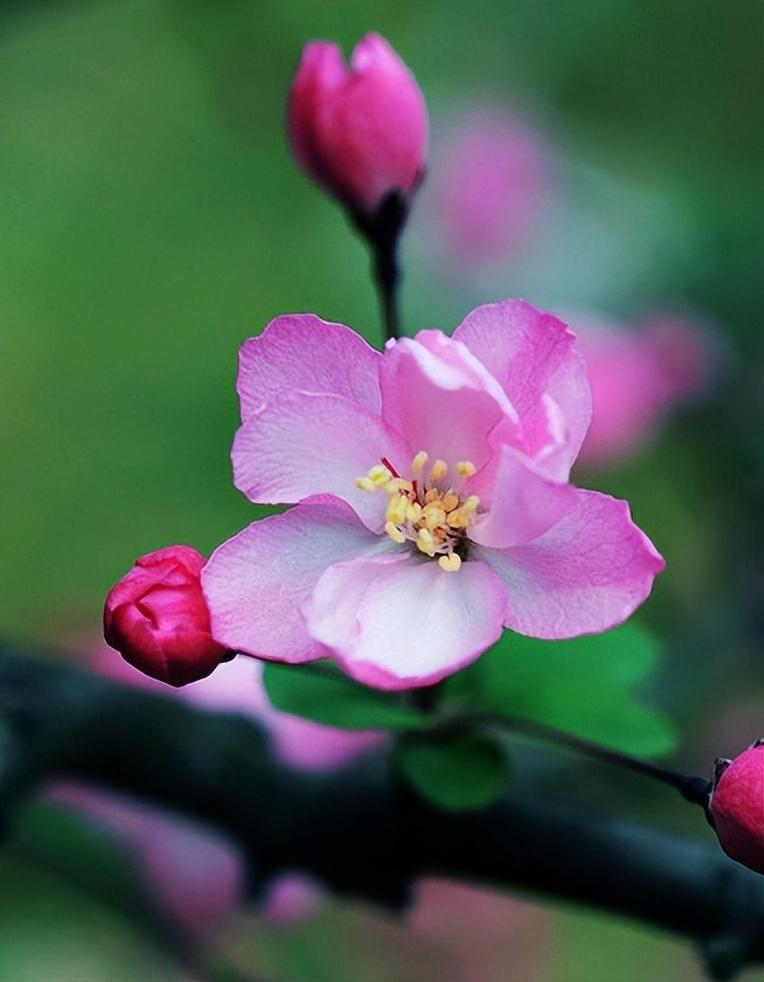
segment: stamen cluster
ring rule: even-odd
[[[418,451],[411,463],[412,479],[402,478],[386,458],[371,468],[366,475],[358,478],[356,484],[360,489],[372,492],[383,490],[389,495],[386,517],[385,533],[398,544],[412,542],[419,551],[432,558],[436,558],[441,569],[449,573],[460,570],[466,538],[466,530],[476,515],[480,502],[477,495],[468,495],[462,499],[462,484],[475,473],[475,465],[470,461],[461,461],[456,464],[456,480],[448,482],[449,466],[443,459],[436,459],[425,475],[425,469],[430,456],[424,451]]]

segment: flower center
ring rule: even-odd
[[[439,567],[447,572],[457,572],[461,566],[467,543],[466,530],[476,515],[480,502],[476,495],[463,496],[463,483],[476,472],[472,461],[461,461],[456,464],[454,477],[449,480],[449,466],[443,459],[436,459],[426,472],[429,456],[424,450],[416,454],[411,463],[411,479],[403,479],[386,457],[369,470],[368,474],[357,479],[356,486],[368,492],[385,491],[389,497],[386,514],[385,533],[398,544],[413,543],[420,552],[437,560]]]

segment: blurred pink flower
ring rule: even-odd
[[[202,939],[220,927],[242,898],[245,881],[245,864],[236,844],[214,829],[144,802],[72,780],[52,781],[45,792],[50,801],[78,811],[124,844],[135,857],[159,909],[188,936]],[[286,764],[309,771],[329,770],[388,740],[384,733],[341,731],[277,712],[269,704],[262,683],[262,663],[243,656],[221,665],[212,676],[177,690],[140,673],[103,644],[93,652],[92,669],[119,682],[175,696],[210,710],[240,712],[260,722],[271,736],[276,754]],[[260,906],[261,915],[277,923],[290,923],[308,916],[318,904],[320,890],[309,878],[297,873],[287,873],[273,880]]]
[[[352,54],[350,70],[345,66],[339,46],[328,42],[312,42],[306,46],[290,93],[288,117],[289,131],[294,154],[301,167],[317,182],[347,206],[365,213],[373,212],[388,192],[396,190],[408,195],[415,189],[423,175],[427,137],[427,115],[424,99],[413,75],[386,40],[375,34],[368,34],[358,44]]]
[[[592,420],[578,460],[586,466],[606,466],[627,457],[650,441],[657,433],[670,410],[697,397],[706,390],[713,368],[714,352],[709,331],[685,315],[668,314],[656,315],[631,327],[607,321],[594,315],[573,315],[571,321],[586,361],[592,396]]]
[[[297,663],[330,656],[352,677],[379,688],[400,689],[432,684],[474,660],[500,637],[503,626],[531,636],[554,639],[607,630],[627,618],[645,599],[664,564],[649,539],[631,522],[627,503],[571,486],[567,478],[590,421],[590,396],[583,362],[566,324],[522,301],[507,301],[473,310],[450,338],[435,329],[389,343],[381,354],[348,328],[308,315],[281,316],[241,348],[238,382],[242,420],[232,451],[235,483],[253,502],[298,504],[286,512],[254,523],[215,550],[201,576],[217,642],[262,658]]]
[[[516,247],[526,242],[538,218],[551,184],[549,153],[535,127],[520,115],[485,103],[467,109],[444,141],[439,162],[434,164],[431,173],[434,219],[450,259],[461,266],[474,267],[504,259]]]

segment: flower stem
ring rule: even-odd
[[[373,213],[350,211],[350,219],[367,242],[372,254],[372,274],[379,298],[383,329],[387,339],[398,339],[401,335],[401,325],[399,309],[399,290],[401,274],[398,258],[398,248],[400,236],[405,226],[409,208],[408,200],[400,191],[392,191],[384,198]]]
[[[464,728],[478,724],[490,725],[551,743],[595,760],[639,773],[674,788],[687,800],[707,808],[711,783],[702,777],[682,774],[556,729],[545,724],[531,720],[498,713],[465,713],[442,721],[435,726],[439,731]]]

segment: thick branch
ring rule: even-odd
[[[764,960],[764,896],[761,878],[727,859],[718,849],[635,824],[513,796],[480,813],[448,814],[431,808],[399,785],[382,756],[330,775],[313,776],[291,771],[272,760],[261,732],[247,719],[199,711],[182,702],[124,687],[60,664],[0,655],[0,718],[10,735],[6,766],[0,773],[6,799],[11,800],[51,773],[67,773],[146,797],[213,822],[236,837],[263,878],[284,868],[302,868],[335,890],[393,903],[403,902],[413,877],[436,874],[527,890],[608,910],[684,936],[700,944],[717,978],[727,977],[746,963]]]

